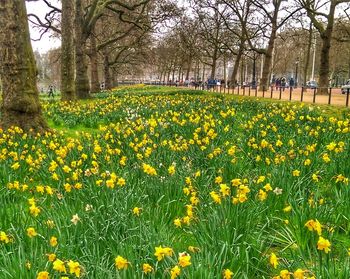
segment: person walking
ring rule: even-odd
[[[105,90],[105,82],[101,82],[100,85],[100,90],[101,92]]]
[[[286,83],[286,79],[287,78],[283,77],[281,79],[281,86],[283,91],[285,91]]]
[[[279,90],[281,83],[281,79],[279,78],[277,78],[275,84],[276,90]]]
[[[295,83],[293,77],[291,77],[289,81],[289,87],[292,88],[294,87]]]
[[[53,85],[49,85],[48,90],[48,95],[49,99],[50,97],[54,98],[54,94]]]

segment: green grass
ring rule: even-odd
[[[60,125],[56,125],[50,118],[47,122],[50,128],[51,129],[59,133],[63,133],[64,136],[68,138],[75,138],[77,139],[82,136],[80,135],[86,133],[91,134],[95,134],[99,133],[99,130],[95,128],[88,128],[82,125],[78,126],[73,127],[75,128],[70,128]]]
[[[69,271],[68,260],[79,262],[83,278],[170,278],[170,270],[178,264],[179,254],[186,251],[191,257],[191,265],[181,268],[181,278],[223,278],[224,269],[231,269],[234,278],[272,278],[285,268],[292,273],[299,269],[304,270],[306,276],[320,278],[349,278],[350,274],[348,250],[350,246],[348,217],[350,192],[349,185],[350,169],[346,163],[350,161],[349,111],[327,107],[206,93],[200,93],[174,88],[142,87],[133,89],[127,88],[79,103],[44,102],[44,111],[52,131],[41,137],[27,136],[19,131],[8,131],[0,135],[0,200],[1,208],[0,229],[13,240],[10,244],[0,240],[0,278],[36,278],[39,272],[48,271],[53,279],[65,276],[76,278]],[[317,219],[322,226],[322,237],[330,241],[330,253],[317,249],[319,235],[305,226],[306,221]],[[51,252],[64,262],[68,272],[57,272],[47,257]],[[160,261],[155,258],[155,247],[172,247],[174,253]],[[129,261],[127,270],[118,270],[113,263],[118,254]],[[40,211],[37,217],[31,214],[28,200],[33,196]],[[279,258],[279,264],[275,270],[268,261],[272,252]],[[30,226],[36,229],[38,236],[30,239],[25,232]],[[151,166],[158,172],[155,176],[145,173],[144,164]],[[150,274],[144,274],[141,267],[148,262],[154,269]],[[55,248],[48,244],[51,236],[58,237],[58,244]],[[71,221],[75,213],[80,219],[75,226]],[[134,207],[141,208],[140,216],[133,214]],[[179,217],[182,227],[175,227],[174,222]],[[169,166],[175,166],[175,174],[169,173]],[[47,225],[48,220],[55,222],[53,228]],[[300,170],[300,176],[292,176],[295,170]],[[241,179],[236,184],[230,182],[234,179]],[[188,246],[197,247],[194,253]],[[283,211],[290,205],[291,212]],[[308,158],[311,164],[304,164]]]

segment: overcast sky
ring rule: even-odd
[[[53,48],[56,48],[60,46],[60,42],[58,39],[52,38],[51,39],[50,34],[45,34],[40,41],[32,41],[33,51],[37,50],[41,53],[47,52],[49,50]],[[27,10],[27,14],[32,13],[37,15],[41,18],[44,18],[45,14],[50,10],[48,8],[43,2],[40,1],[36,2],[26,2]],[[29,24],[31,36],[32,39],[37,39],[40,37],[40,33],[36,29],[32,27],[30,23]],[[58,1],[50,1],[54,3]]]

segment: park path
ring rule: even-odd
[[[284,90],[269,89],[269,91],[260,91],[246,87],[240,88],[230,88],[230,89],[218,86],[208,91],[215,92],[225,94],[231,94],[245,96],[260,97],[273,99],[280,100],[284,100],[301,101],[305,103],[325,104],[341,106],[350,107],[350,98],[349,94],[341,94],[341,89],[337,88],[333,88],[329,90],[330,94],[326,95],[318,95],[314,89],[310,89],[294,88],[293,89],[287,88]]]

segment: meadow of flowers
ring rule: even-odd
[[[350,112],[345,110],[339,117],[323,113],[322,109],[298,103],[273,103],[192,92],[140,87],[133,92],[132,88],[80,103],[45,103],[43,109],[53,129],[44,135],[25,134],[18,127],[0,133],[0,278],[225,278],[278,278],[282,279],[323,278],[350,279],[350,151]]]

